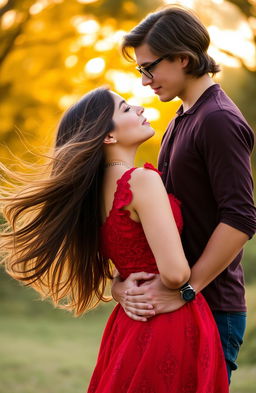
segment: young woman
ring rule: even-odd
[[[5,253],[5,262],[8,273],[32,286],[45,297],[51,297],[56,305],[73,310],[78,315],[91,308],[104,297],[105,282],[112,277],[111,260],[124,280],[131,273],[145,271],[145,280],[159,272],[163,284],[171,289],[179,288],[188,281],[191,273],[182,248],[179,232],[183,229],[179,202],[171,195],[167,195],[159,173],[151,164],[145,164],[143,169],[133,167],[137,147],[155,134],[144,116],[142,107],[129,106],[123,98],[105,89],[97,89],[86,95],[65,114],[59,126],[54,153],[50,161],[49,173],[38,176],[32,183],[20,186],[16,193],[3,198],[4,213],[9,225],[2,237],[2,246]],[[198,294],[196,298],[175,312],[158,315],[142,322],[130,319],[118,304],[112,313],[104,333],[96,367],[89,386],[88,393],[133,393],[137,392],[158,393],[228,393],[228,382],[226,368],[218,331],[210,311],[202,295]],[[17,174],[15,180],[21,180]]]

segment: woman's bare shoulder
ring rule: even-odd
[[[149,191],[159,187],[163,187],[163,183],[161,177],[158,172],[153,170],[142,167],[138,167],[132,174],[130,183],[132,187],[134,190],[138,189],[143,190],[148,192]]]

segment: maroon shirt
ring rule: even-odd
[[[256,212],[253,201],[253,184],[250,163],[250,155],[253,149],[254,137],[253,132],[239,110],[219,86],[215,84],[207,89],[198,100],[188,111],[184,112],[181,106],[175,119],[171,121],[163,138],[159,159],[159,170],[163,173],[162,177],[168,193],[172,193],[181,200],[184,219],[184,228],[182,240],[186,256],[191,266],[196,262],[202,253],[213,231],[221,221],[247,234],[251,238],[255,232],[256,226]],[[242,256],[242,251],[229,266],[212,282],[202,292],[213,310],[232,311],[245,311],[244,283],[242,267],[240,263]]]

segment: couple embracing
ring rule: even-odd
[[[151,87],[162,102],[168,102],[177,96],[183,101],[176,116],[170,123],[163,137],[157,169],[148,163],[142,168],[134,168],[134,159],[138,146],[153,135],[154,131],[143,114],[143,108],[129,105],[122,97],[105,89],[97,89],[87,94],[64,115],[58,130],[51,174],[47,180],[38,181],[29,191],[5,199],[5,212],[11,222],[25,210],[40,206],[31,221],[15,231],[5,233],[4,243],[10,254],[6,260],[9,273],[16,278],[25,280],[39,291],[52,297],[57,305],[64,297],[69,299],[68,307],[79,314],[88,309],[96,301],[103,299],[107,278],[113,278],[112,295],[118,303],[111,315],[105,329],[96,366],[87,393],[227,393],[232,370],[237,368],[236,359],[244,334],[246,319],[243,272],[241,266],[242,248],[255,232],[256,217],[253,201],[250,159],[254,141],[253,132],[237,107],[210,76],[219,72],[219,67],[208,54],[209,36],[206,29],[190,11],[176,7],[168,7],[150,15],[124,37],[122,52],[128,58],[133,47],[143,86]],[[114,279],[110,259],[115,266]]]

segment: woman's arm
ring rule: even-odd
[[[180,237],[173,215],[170,205],[169,199],[160,176],[156,172],[141,168],[133,172],[130,182],[131,188],[133,195],[133,199],[130,207],[135,210],[140,219],[144,232],[155,258],[160,275],[161,280],[166,287],[172,289],[176,289],[180,287],[189,280],[190,274],[190,269],[184,253]]]

